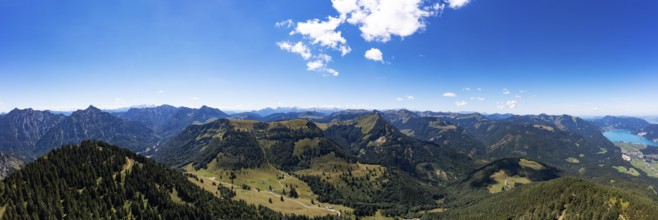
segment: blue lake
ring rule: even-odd
[[[632,133],[628,130],[612,130],[610,131],[604,132],[603,135],[608,139],[613,142],[619,141],[626,142],[641,144],[653,146],[658,146],[658,142],[654,142],[652,141]]]

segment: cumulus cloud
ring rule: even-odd
[[[464,6],[470,2],[470,0],[447,0],[449,7],[455,9],[460,8]]]
[[[455,102],[455,104],[457,107],[461,107],[466,105],[469,104],[465,101],[459,101]]]
[[[333,8],[337,11],[338,15],[329,15],[322,19],[311,19],[301,22],[296,22],[290,19],[274,23],[277,28],[293,29],[288,33],[292,36],[300,36],[304,42],[291,43],[283,41],[277,44],[282,50],[301,55],[307,62],[307,69],[320,69],[320,63],[315,60],[310,60],[317,54],[335,51],[344,56],[353,51],[339,29],[344,24],[357,26],[360,31],[362,38],[369,42],[373,41],[385,43],[396,37],[405,38],[425,29],[427,25],[427,19],[441,13],[447,7],[455,9],[466,5],[471,0],[331,0]],[[382,56],[366,52],[366,59],[384,62]],[[325,61],[324,72],[336,71],[326,67]]]
[[[370,60],[381,62],[383,63],[384,62],[383,58],[383,54],[379,49],[375,48],[371,48],[365,52],[365,58],[369,59]]]
[[[417,0],[332,0],[332,5],[340,14],[340,18],[344,18],[349,23],[358,27],[361,32],[361,36],[367,41],[373,41],[386,42],[390,41],[392,36],[398,36],[404,38],[426,28],[426,19],[437,14],[443,8],[442,3],[438,3],[430,4],[429,1]]]
[[[313,61],[307,62],[307,70],[316,71],[322,70],[326,65],[323,61],[319,60],[315,60]]]
[[[454,93],[450,92],[443,93],[443,96],[446,97],[456,97],[458,96]]]
[[[343,19],[329,16],[326,21],[320,21],[319,19],[315,19],[309,20],[305,22],[298,22],[294,31],[290,34],[299,34],[310,41],[313,44],[318,44],[321,46],[331,48],[340,51],[343,56],[350,52],[351,48],[346,45],[346,39],[342,37],[341,32],[336,30],[339,25],[343,23]]]
[[[312,55],[311,51],[304,43],[300,42],[294,43],[283,41],[282,42],[278,42],[277,44],[281,50],[282,50],[293,53],[298,54],[305,60],[311,59]]]
[[[505,95],[509,95],[510,93],[510,92],[507,88],[503,88],[505,89],[502,89],[502,94]]]

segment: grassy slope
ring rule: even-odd
[[[209,169],[204,169],[196,170],[191,166],[186,166],[186,172],[197,176],[204,181],[202,182],[190,177],[189,180],[215,195],[219,196],[217,188],[218,183],[230,188],[232,187],[236,192],[235,200],[243,200],[250,204],[262,205],[276,211],[286,214],[290,214],[314,216],[337,215],[337,211],[341,212],[343,216],[352,211],[352,208],[334,204],[322,203],[317,201],[317,196],[312,193],[309,186],[302,181],[282,171],[276,169],[270,166],[252,169],[244,169],[233,171],[219,168],[213,164],[209,164]],[[300,197],[294,199],[284,195],[284,202],[279,201],[284,188],[288,191],[290,189],[285,185],[294,185]],[[251,190],[244,190],[240,187],[244,184],[250,186]],[[229,178],[232,171],[236,178],[232,180]],[[271,185],[272,191],[268,191]],[[330,206],[333,210],[326,208]],[[312,199],[315,204],[311,204]],[[272,203],[268,202],[271,198]]]

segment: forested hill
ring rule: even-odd
[[[78,146],[66,146],[56,149],[8,177],[0,183],[0,219],[166,219],[306,219],[306,217],[292,216],[283,216],[266,208],[249,205],[243,202],[217,197],[193,184],[181,173],[167,168],[151,160],[127,150],[101,142],[86,141]]]
[[[496,194],[476,202],[464,206],[449,208],[443,213],[425,217],[445,219],[569,219],[654,219],[658,216],[658,204],[651,200],[641,195],[625,192],[621,190],[596,184],[572,177],[563,177],[548,182],[538,183],[516,188],[508,192]]]

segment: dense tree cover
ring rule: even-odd
[[[461,150],[471,155],[479,155],[483,154],[484,147],[482,143],[467,132],[461,127],[456,126],[447,121],[437,117],[420,117],[417,113],[403,109],[401,110],[391,110],[382,112],[382,116],[399,130],[403,131],[406,135],[426,141],[430,141],[443,146]]]
[[[517,187],[512,190],[490,196],[475,202],[461,206],[449,207],[446,213],[428,215],[427,218],[463,219],[557,219],[561,216],[565,219],[654,219],[658,214],[658,204],[651,200],[641,195],[625,192],[618,189],[603,186],[572,177],[563,177],[552,181]]]
[[[77,146],[68,145],[53,151],[0,182],[0,207],[5,208],[3,219],[98,219],[102,218],[115,219],[131,218],[136,219],[307,219],[302,216],[285,216],[263,207],[258,207],[239,201],[219,198],[189,182],[185,176],[177,171],[169,169],[131,151],[101,142],[86,141]]]
[[[495,183],[491,176],[496,172],[503,171],[509,176],[515,176],[524,177],[534,182],[545,181],[558,178],[560,173],[558,169],[536,161],[530,161],[535,164],[532,166],[525,165],[521,162],[522,158],[504,158],[490,163],[472,172],[465,178],[464,182],[468,183],[467,185],[471,187],[478,188],[485,187]]]
[[[257,167],[264,163],[264,155],[256,139],[250,133],[238,131],[232,128],[229,120],[220,119],[203,125],[193,125],[187,128],[181,133],[174,138],[167,142],[155,156],[154,159],[173,166],[179,166],[191,163],[198,169],[204,167],[213,160],[218,160],[222,165],[232,169],[249,168]]]
[[[333,153],[342,159],[349,160],[349,156],[344,153],[341,148],[332,141],[324,136],[322,131],[314,123],[304,120],[265,123],[261,122],[247,122],[231,121],[224,119],[220,119],[203,125],[194,125],[187,128],[180,134],[165,144],[154,158],[166,164],[174,166],[180,166],[192,163],[197,168],[204,168],[213,160],[217,161],[218,166],[231,169],[252,168],[258,167],[264,164],[271,164],[280,169],[288,171],[308,168],[312,159],[326,154]],[[313,143],[308,146],[298,145],[303,139]],[[248,125],[238,128],[232,123],[243,123]],[[297,123],[301,126],[295,127],[289,126],[284,123]]]
[[[358,162],[395,167],[405,171],[419,178],[436,182],[448,182],[456,179],[474,168],[473,160],[467,155],[459,152],[454,149],[423,141],[405,135],[382,117],[377,111],[376,113],[360,117],[353,120],[341,122],[326,129],[325,134],[358,159]]]
[[[353,178],[348,175],[341,175],[342,184],[333,184],[324,179],[320,176],[298,175],[297,177],[304,181],[310,186],[313,193],[318,195],[318,201],[345,205],[354,208],[354,214],[357,216],[363,216],[374,215],[377,210],[383,210],[384,214],[390,216],[399,216],[416,217],[416,212],[420,210],[425,210],[438,207],[436,201],[444,196],[442,187],[434,187],[421,184],[417,180],[400,170],[392,170],[384,173],[381,177],[374,179]]]

